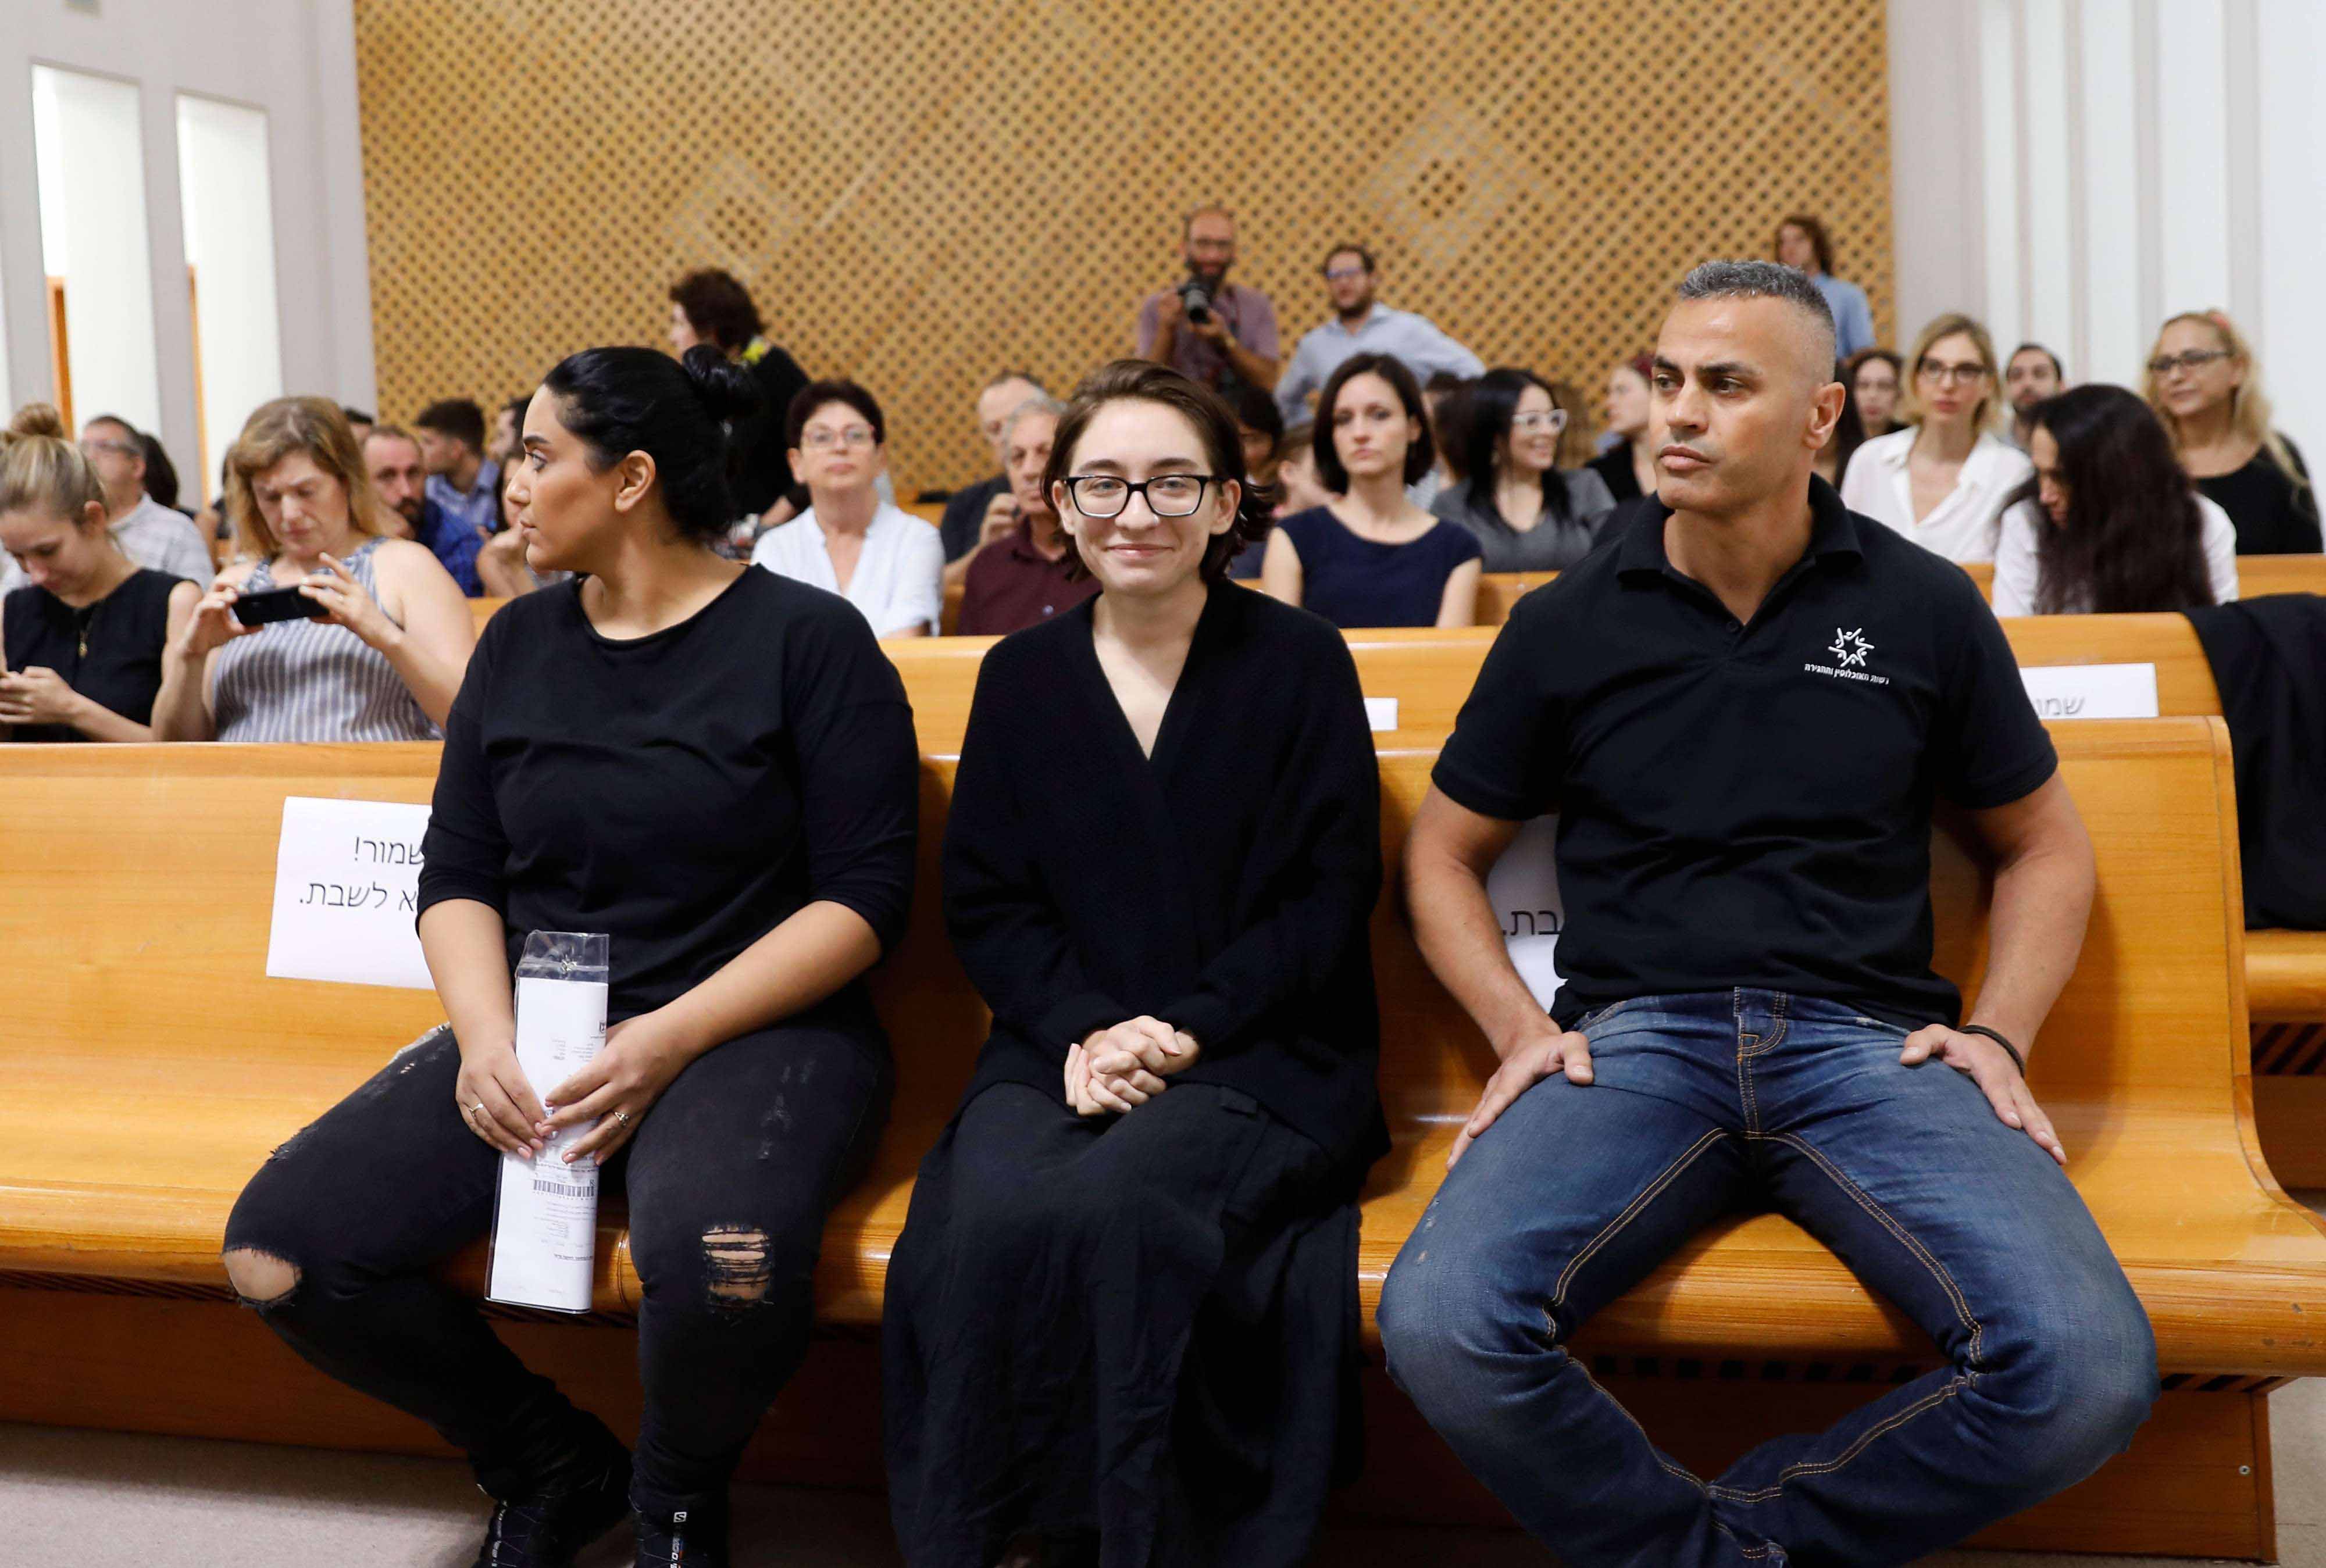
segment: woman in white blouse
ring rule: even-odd
[[[2142,398],[2124,387],[2093,385],[2068,391],[2031,410],[2030,448],[2035,477],[2016,494],[2002,522],[1991,600],[1996,616],[2168,612],[2234,600],[2238,596],[2235,526],[2220,506],[2196,493],[2162,423]]]
[[[1842,479],[1842,497],[1851,509],[1884,523],[1928,549],[1959,563],[1994,560],[2001,515],[2014,495],[2033,475],[2028,457],[2001,439],[1992,428],[2000,407],[1999,370],[1991,339],[1979,321],[1951,312],[1936,319],[1922,330],[1907,362],[1909,375],[1897,412],[1905,427],[1858,447]]]
[[[944,550],[936,527],[880,499],[877,487],[885,470],[885,422],[871,394],[851,381],[813,382],[794,398],[788,416],[789,459],[795,478],[808,489],[812,506],[801,515],[763,534],[751,552],[753,564],[841,595],[855,606],[880,637],[935,636],[942,616]]]

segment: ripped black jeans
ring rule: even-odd
[[[866,1168],[885,1118],[891,1079],[888,1051],[867,1007],[827,1008],[721,1044],[684,1069],[606,1168],[602,1191],[627,1189],[632,1257],[644,1289],[638,1322],[644,1415],[635,1461],[632,1501],[650,1514],[718,1508],[743,1446],[807,1348],[812,1279],[828,1209]],[[486,1491],[503,1498],[555,1482],[591,1430],[551,1381],[528,1371],[492,1331],[475,1302],[433,1278],[433,1266],[489,1229],[499,1155],[464,1125],[454,1099],[459,1048],[449,1027],[434,1030],[275,1153],[242,1192],[225,1233],[226,1251],[247,1248],[293,1266],[299,1278],[286,1295],[256,1306],[270,1328],[327,1375],[423,1420],[468,1454]]]

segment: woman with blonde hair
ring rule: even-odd
[[[149,719],[160,685],[163,649],[191,617],[200,591],[193,582],[135,564],[111,532],[100,476],[81,449],[68,439],[58,410],[37,403],[20,410],[0,439],[0,545],[24,580],[0,598],[0,741],[144,741],[152,738]]]
[[[2157,414],[2200,494],[2226,511],[2236,531],[2238,553],[2315,553],[2321,550],[2320,510],[2301,455],[2289,440],[2271,427],[2271,406],[2262,389],[2259,365],[2248,343],[2225,314],[2217,311],[2179,314],[2166,320],[2147,362],[2143,395]]]
[[[1969,316],[1949,312],[1925,326],[1905,360],[1909,372],[1897,411],[1903,428],[1863,444],[1850,459],[1841,482],[1842,498],[1850,509],[1885,524],[1926,548],[1958,563],[1993,561],[2002,516],[2014,494],[2033,476],[2030,459],[1995,432],[2001,404],[2000,368],[1991,339],[1984,326]]]
[[[426,546],[391,536],[347,420],[337,406],[316,397],[292,397],[267,403],[253,413],[228,455],[227,505],[241,560],[226,570],[169,649],[153,721],[155,739],[293,742],[413,740],[435,738],[459,688],[475,640],[470,608],[458,585]],[[293,617],[246,625],[236,614],[237,603],[285,589],[309,602]]]

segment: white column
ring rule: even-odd
[[[2259,10],[2259,311],[2242,323],[2256,341],[2278,424],[2303,448],[2314,476],[2326,478],[2326,397],[2312,367],[2326,348],[2326,293],[2320,285],[2326,270],[2326,8],[2313,0],[2261,0]]]
[[[2230,293],[2230,235],[2228,204],[2228,82],[2224,9],[2219,0],[2159,0],[2156,7],[2159,190],[2163,314],[2227,306]],[[2148,323],[2152,335],[2163,318]]]
[[[2020,12],[2023,78],[2025,85],[2021,153],[2025,171],[2026,241],[2024,258],[2029,282],[2024,336],[2050,346],[2073,366],[2080,357],[2077,301],[2081,292],[2073,237],[2075,190],[2070,153],[2070,70],[2066,0],[2024,0]]]
[[[2020,124],[2015,80],[2016,32],[2013,0],[1981,0],[1979,14],[1979,93],[1984,194],[1986,276],[1985,320],[2005,351],[2021,339],[2027,283],[2021,235]],[[1921,323],[1902,323],[1902,347]]]
[[[2136,385],[2145,348],[2140,266],[2139,185],[2133,0],[2082,0],[2079,7],[2081,213],[2084,227],[2081,362],[2071,368],[2075,377]]]

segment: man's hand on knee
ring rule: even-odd
[[[1933,1024],[1913,1033],[1905,1043],[1900,1061],[1906,1066],[1918,1066],[1933,1058],[1968,1075],[1987,1098],[1999,1120],[2024,1131],[2063,1166],[2067,1162],[2064,1147],[2047,1115],[2042,1111],[2010,1054],[1986,1036],[1964,1033]]]
[[[1544,1079],[1562,1072],[1571,1083],[1588,1086],[1594,1079],[1588,1040],[1581,1033],[1561,1030],[1546,1019],[1543,1030],[1512,1051],[1488,1081],[1476,1109],[1455,1141],[1447,1161],[1449,1171],[1472,1143],[1527,1090]]]

